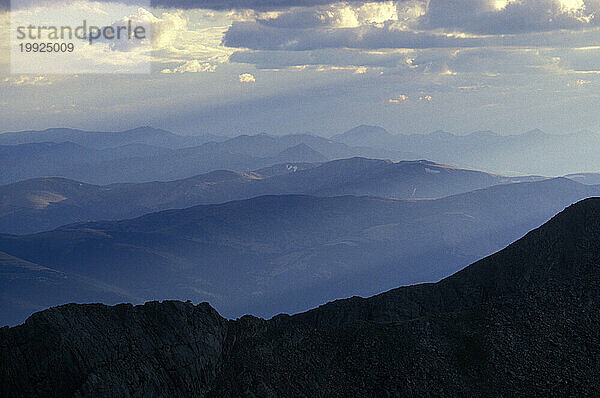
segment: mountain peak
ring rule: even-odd
[[[380,126],[374,125],[361,124],[347,131],[348,132],[353,132],[351,131],[358,132],[356,131],[374,132],[372,131],[385,132],[389,134],[390,134],[387,130]]]
[[[380,126],[360,125],[341,134],[335,135],[330,139],[352,146],[385,146],[394,142],[395,136]]]
[[[134,134],[145,133],[145,134],[149,133],[158,134],[171,135],[175,135],[175,134],[169,131],[163,129],[155,128],[151,126],[140,126],[135,128],[127,130],[122,131],[119,133],[126,134]]]
[[[320,153],[316,151],[308,145],[304,143],[300,143],[300,144],[290,147],[281,152],[278,157],[285,161],[290,162],[320,162],[327,161],[327,158]]]

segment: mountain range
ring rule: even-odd
[[[345,133],[332,137],[332,140],[349,145],[366,144],[371,147],[392,150],[400,150],[415,154],[420,158],[430,159],[437,162],[502,174],[535,174],[556,176],[600,169],[600,136],[594,132],[582,131],[577,133],[558,135],[548,134],[538,129],[517,135],[502,135],[489,131],[481,131],[463,135],[457,135],[442,131],[438,131],[428,134],[392,134],[378,126],[362,125]]]
[[[302,135],[270,136],[264,135],[236,137],[203,142],[211,137],[184,137],[162,130],[139,128],[122,132],[86,132],[78,130],[55,129],[36,132],[0,133],[0,184],[8,184],[27,179],[43,177],[61,177],[93,184],[107,184],[133,182],[165,181],[186,178],[216,170],[249,171],[289,162],[314,163],[357,156],[398,159],[414,159],[413,155],[404,152],[364,147],[353,147],[324,138],[306,134]]]
[[[238,316],[245,313],[268,316],[281,312],[296,313],[329,300],[355,294],[370,295],[399,285],[438,280],[460,269],[475,260],[500,249],[576,201],[600,194],[600,187],[580,184],[563,178],[534,182],[503,184],[434,200],[403,200],[356,196],[322,197],[295,195],[263,196],[245,200],[152,213],[132,220],[80,223],[33,235],[0,235],[0,249],[21,271],[4,274],[5,295],[10,295],[10,311],[0,315],[3,324],[15,324],[37,310],[62,303],[60,296],[53,300],[39,300],[37,288],[23,289],[20,281],[29,279],[43,282],[39,269],[49,269],[75,281],[84,279],[109,290],[110,294],[99,294],[93,301],[117,303],[114,292],[143,300],[175,298],[198,301],[209,300],[226,316]],[[90,296],[81,296],[74,292],[70,301],[88,302]],[[19,264],[34,264],[28,268]]]
[[[600,199],[588,199],[570,207],[503,250],[477,262],[438,283],[403,287],[366,299],[357,297],[336,301],[296,316],[280,315],[268,320],[248,316],[228,321],[206,303],[152,302],[141,306],[67,305],[34,314],[21,326],[0,329],[0,395],[9,397],[32,396],[167,396],[233,397],[320,396],[594,396],[600,388],[598,382],[600,347],[600,257]]]
[[[476,171],[460,169],[425,161],[404,161],[396,163],[389,161],[360,158],[353,158],[320,163],[285,163],[252,172],[215,171],[186,179],[164,182],[133,183],[99,186],[61,178],[40,178],[18,182],[0,187],[0,233],[26,234],[46,231],[67,224],[84,221],[115,220],[134,217],[161,210],[190,207],[195,205],[220,203],[266,195],[299,194],[318,196],[365,195],[392,198],[438,198],[504,183],[540,180],[538,177],[505,177]]]
[[[168,131],[147,126],[143,126],[134,129],[115,132],[86,131],[82,130],[65,128],[53,128],[40,131],[29,131],[9,132],[0,134],[0,146],[39,143],[60,143],[67,142],[98,150],[114,148],[125,146],[142,145],[175,149],[196,146],[209,142],[224,141],[228,138],[214,135],[202,135],[186,136],[178,135]]]
[[[299,134],[275,136],[265,135],[242,135],[230,138],[209,135],[197,136],[182,136],[163,130],[145,127],[119,132],[92,132],[69,129],[54,129],[0,134],[0,185],[37,177],[61,177],[93,184],[105,185],[114,183],[164,181],[186,178],[220,169],[244,172],[260,169],[287,162],[312,163],[355,157],[390,159],[394,161],[426,159],[439,163],[505,175],[535,175],[558,176],[585,172],[592,173],[600,168],[600,135],[585,131],[572,134],[554,135],[535,130],[519,135],[502,135],[488,131],[459,135],[439,131],[428,134],[392,134],[381,127],[362,125],[343,133],[327,138],[309,134]]]

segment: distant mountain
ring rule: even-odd
[[[309,146],[303,143],[294,146],[286,149],[280,153],[277,157],[283,162],[295,162],[312,163],[323,162],[328,160],[325,156],[314,150]]]
[[[502,174],[536,174],[554,176],[559,176],[584,170],[600,170],[600,135],[585,131],[573,134],[557,135],[548,134],[538,129],[519,135],[501,135],[488,131],[483,131],[465,135],[456,135],[442,131],[437,131],[430,134],[395,135],[387,134],[380,128],[369,126],[362,126],[331,138],[346,144],[358,142],[362,145],[374,147],[383,147],[391,151],[403,151],[415,154],[409,159],[422,158],[444,163]]]
[[[395,145],[397,141],[396,137],[383,128],[377,126],[361,125],[344,133],[331,137],[332,140],[344,143],[349,146],[381,148],[389,148],[390,145]]]
[[[143,172],[144,162],[149,165],[153,159],[168,159],[178,152],[168,149],[139,144],[101,150],[93,149],[69,142],[56,143],[48,142],[42,143],[22,144],[10,146],[0,146],[0,183],[4,184],[37,177],[48,176],[61,176],[85,180],[98,181],[111,181],[118,178],[119,167],[128,167],[142,163],[142,170],[138,168],[129,172]],[[127,169],[121,171],[122,174],[127,174]]]
[[[211,144],[216,148],[223,150],[255,157],[267,158],[272,157],[290,148],[300,145],[304,145],[315,151],[330,160],[360,156],[361,157],[386,158],[398,160],[414,159],[414,155],[403,150],[397,150],[379,149],[370,147],[356,146],[352,146],[329,139],[308,134],[299,134],[276,136],[264,135],[253,135],[255,136],[243,135],[232,138],[224,142],[217,144]]]
[[[0,251],[26,261],[114,286],[130,295],[146,300],[164,298],[209,300],[228,317],[248,313],[269,316],[279,312],[299,312],[325,301],[355,294],[368,295],[400,285],[425,281],[435,281],[456,271],[475,260],[500,249],[576,201],[600,194],[600,187],[581,185],[565,178],[538,182],[498,185],[484,189],[436,200],[398,200],[351,196],[324,198],[305,196],[266,196],[240,201],[153,213],[133,220],[96,222],[66,226],[50,232],[23,236],[0,235]],[[32,293],[25,289],[20,293],[25,301]]]
[[[94,149],[106,149],[135,144],[164,147],[173,149],[201,145],[207,142],[213,141],[217,142],[226,140],[226,138],[212,135],[185,136],[177,135],[168,131],[145,126],[129,130],[116,132],[105,132],[87,131],[63,128],[56,128],[39,131],[28,131],[0,133],[0,145],[13,145],[51,142],[56,143],[69,142]]]
[[[565,178],[568,178],[580,183],[588,185],[596,185],[600,184],[600,173],[578,173],[574,174],[570,174],[565,176]]]
[[[0,153],[13,152],[11,163],[0,158],[0,185],[29,178],[55,176],[80,180],[88,183],[107,184],[118,182],[142,182],[183,178],[219,169],[230,169],[236,171],[249,171],[287,162],[315,162],[354,157],[389,159],[396,161],[422,159],[505,175],[531,174],[555,176],[577,173],[583,170],[600,170],[600,135],[586,131],[573,134],[557,135],[547,134],[540,130],[533,130],[521,135],[500,135],[486,130],[465,135],[456,135],[442,131],[426,134],[392,134],[380,127],[363,125],[328,139],[308,134],[300,134],[277,136],[263,135],[243,135],[232,138],[212,136],[181,136],[162,130],[144,127],[121,132],[90,132],[66,129],[52,129],[39,132],[0,133]],[[71,155],[64,148],[40,146],[49,144],[64,145],[67,141],[76,144]],[[27,155],[27,148],[32,148],[33,154]],[[42,163],[36,156],[47,160]],[[81,154],[87,150],[87,157]]]
[[[147,143],[166,145],[160,140],[146,140],[144,133],[86,133],[92,137],[116,134],[125,134],[135,139],[118,141],[127,145],[99,149],[95,147],[105,147],[92,140],[78,140],[91,146],[70,142],[42,142],[0,146],[0,184],[7,184],[31,178],[46,177],[60,177],[73,179],[92,184],[106,184],[132,182],[164,181],[191,177],[199,174],[222,169],[244,172],[268,167],[282,163],[305,162],[322,162],[327,160],[361,156],[398,159],[412,158],[406,152],[348,146],[328,139],[307,135],[294,135],[275,137],[264,135],[237,137],[220,142],[210,142],[197,146],[187,146],[174,149],[163,146],[151,145]],[[67,134],[59,135],[44,134],[47,139],[64,139],[70,138]],[[20,136],[7,134],[15,140]],[[136,139],[145,143],[130,143]],[[30,136],[23,133],[25,140]]]
[[[142,146],[127,146],[100,150],[92,149],[68,142],[63,143],[42,143],[0,147],[0,165],[3,169],[0,173],[0,183],[6,184],[26,179],[51,176],[68,178],[96,184],[108,184],[118,182],[140,182],[183,178],[212,170],[225,169],[243,170],[263,167],[276,163],[265,159],[261,159],[235,153],[224,152],[207,144],[199,147],[176,149]]]
[[[426,161],[404,162],[395,163],[388,161],[359,158],[353,158],[316,164],[302,163],[286,163],[247,173],[224,171],[216,171],[185,179],[166,182],[133,183],[98,186],[61,178],[41,178],[0,186],[0,233],[26,234],[46,231],[63,225],[81,221],[114,220],[134,217],[161,210],[190,207],[195,205],[220,203],[264,195],[301,194],[321,196],[366,195],[393,198],[437,198],[516,181],[533,181],[535,177],[508,178],[475,171],[459,169]],[[307,146],[300,145],[279,156],[287,158],[321,159],[318,155]]]
[[[590,199],[574,205],[505,249],[437,283],[403,287],[367,299],[355,298],[334,302],[297,316],[281,315],[267,321],[249,316],[233,321],[224,319],[206,303],[196,306],[179,302],[148,303],[143,306],[66,305],[35,314],[22,326],[0,329],[0,393],[4,396],[125,396],[134,390],[138,395],[223,397],[244,396],[348,396],[359,397],[386,396],[593,396],[600,388],[598,380],[600,348],[600,199]]]

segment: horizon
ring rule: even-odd
[[[423,136],[432,135],[440,133],[450,134],[457,137],[464,137],[473,135],[490,133],[499,136],[507,137],[514,136],[519,136],[539,132],[547,135],[560,136],[583,134],[599,134],[591,128],[580,129],[572,131],[553,133],[537,127],[521,132],[500,132],[489,129],[461,132],[451,131],[448,129],[439,129],[428,131],[420,131],[411,132],[395,131],[384,127],[380,125],[360,123],[348,129],[339,131],[317,132],[312,131],[296,132],[283,132],[280,134],[265,132],[238,132],[238,134],[228,135],[223,135],[210,132],[202,132],[195,134],[186,134],[180,131],[148,125],[137,125],[129,128],[110,130],[95,130],[82,126],[78,127],[70,126],[54,126],[37,129],[3,130],[0,134],[14,134],[32,132],[40,132],[65,129],[90,133],[121,133],[145,129],[162,130],[176,135],[185,136],[213,136],[225,138],[234,138],[244,136],[259,136],[263,135],[276,137],[280,136],[295,135],[311,135],[329,139],[334,137],[351,131],[361,127],[381,128],[389,134],[396,136]]]

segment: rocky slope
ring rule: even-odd
[[[600,371],[600,271],[600,199],[587,199],[569,208],[538,229],[503,250],[438,283],[399,288],[368,299],[354,298],[333,302],[301,315],[276,317],[268,321],[248,316],[234,321],[223,320],[209,305],[175,302],[149,303],[143,306],[66,305],[35,314],[22,326],[0,329],[0,396],[205,396],[209,397],[356,396],[571,396],[596,395],[600,389],[596,376]]]

